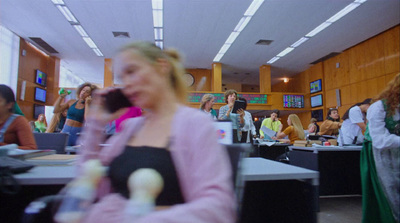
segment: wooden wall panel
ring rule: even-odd
[[[211,77],[212,79],[211,70],[209,69],[186,69],[187,72],[191,73],[194,77],[195,81],[193,85],[188,89],[191,91],[211,91]]]
[[[400,53],[400,26],[397,26],[392,29],[388,31],[383,34],[384,38],[383,40],[384,44],[385,60],[385,73],[394,73],[399,71],[400,69],[400,59],[399,61]]]
[[[348,50],[349,68],[349,75],[348,75],[350,84],[351,83],[355,83],[364,80],[365,72],[365,67],[364,69],[365,64],[364,55],[364,44],[362,43],[360,44],[355,46]]]
[[[330,108],[335,107],[337,106],[336,99],[336,93],[335,89],[333,89],[325,91],[325,97],[323,102],[326,108]]]
[[[256,93],[260,92],[260,90],[259,85],[247,85],[243,84],[242,87],[242,92],[258,92]]]
[[[340,93],[341,103],[342,105],[351,104],[351,90],[349,85],[345,86],[344,86],[340,88]]]
[[[33,120],[33,110],[34,104],[49,105],[53,105],[57,97],[59,76],[59,71],[60,61],[57,57],[53,57],[47,56],[37,50],[31,46],[24,40],[21,37],[20,45],[19,64],[17,90],[16,95],[18,104],[28,120]],[[34,101],[34,97],[35,87],[41,87],[35,83],[36,68],[47,74],[47,85],[46,89],[47,93],[46,98],[46,103],[43,103]],[[21,92],[21,86],[23,81],[26,81],[25,96],[24,101],[20,100]],[[25,56],[22,56],[22,51],[25,50],[26,52]]]
[[[384,74],[384,60],[385,56],[384,49],[384,37],[383,35],[379,35],[365,42],[365,47],[364,49],[365,55],[363,55],[365,58],[365,80],[367,80],[381,75]]]
[[[280,80],[279,83],[276,84],[272,86],[271,90],[273,91],[271,92],[282,92],[303,93],[307,93],[306,90],[309,89],[304,83],[306,82],[305,76],[308,76],[303,72],[289,78],[289,82],[288,83],[284,83],[283,80]]]

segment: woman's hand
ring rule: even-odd
[[[89,104],[92,102],[92,98],[93,97],[89,96],[85,98],[85,104],[91,105]]]
[[[105,123],[109,122],[118,118],[123,114],[126,112],[127,108],[121,109],[113,113],[108,112],[110,111],[106,108],[106,100],[104,96],[112,89],[105,89],[103,90],[96,90],[93,94],[93,99],[89,99],[91,100],[89,117]]]
[[[277,140],[279,139],[275,136],[274,136],[272,137],[271,138],[271,139],[276,140]]]
[[[244,117],[245,113],[243,109],[238,109],[237,111],[237,115],[238,114],[242,117]]]

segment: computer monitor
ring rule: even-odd
[[[38,87],[35,87],[35,91],[34,100],[36,101],[45,103],[46,101],[46,90]]]
[[[323,105],[323,101],[322,96],[320,93],[319,95],[311,96],[311,106],[312,108],[317,107],[319,107]]]
[[[323,80],[320,79],[310,82],[310,92],[311,94],[316,93],[322,91],[322,81]]]
[[[47,83],[47,74],[37,69],[36,72],[35,79],[35,83],[40,85],[44,87],[46,87]]]
[[[222,144],[232,144],[233,142],[233,133],[232,122],[228,120],[217,120],[219,121],[215,121],[214,124],[218,138],[218,142]]]
[[[304,108],[304,96],[302,95],[283,95],[283,107],[286,108]]]
[[[34,119],[37,119],[40,114],[45,114],[45,107],[44,105],[34,104]]]

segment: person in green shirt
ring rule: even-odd
[[[47,123],[45,117],[45,115],[44,114],[40,114],[38,117],[37,121],[35,121],[35,130],[37,130],[42,133],[46,131],[47,127]]]
[[[268,118],[264,119],[261,125],[260,130],[260,138],[262,139],[264,138],[264,134],[262,130],[261,129],[262,126],[265,126],[270,129],[276,132],[281,132],[282,128],[282,125],[280,121],[279,120],[279,110],[275,109],[274,109],[271,114],[270,118]]]

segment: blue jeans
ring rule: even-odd
[[[69,133],[68,146],[72,146],[76,145],[76,142],[78,137],[77,133],[80,133],[82,129],[82,127],[73,127],[66,125],[65,124],[61,132],[64,133]]]

